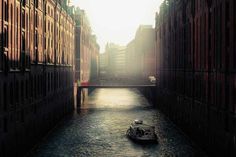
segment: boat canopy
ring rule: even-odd
[[[144,124],[143,125],[142,121],[140,122],[139,120],[137,124],[137,122],[136,119],[131,125],[132,128],[135,129],[139,128],[145,130],[155,130],[155,127],[150,125]]]

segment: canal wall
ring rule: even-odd
[[[155,103],[156,105],[156,99],[157,101],[156,96],[156,87],[147,87],[143,88],[138,88],[138,89],[145,97],[149,102],[149,103],[153,104],[153,107],[156,107]]]
[[[76,94],[76,109],[80,109],[81,108],[81,104],[82,105],[86,102],[86,98],[87,100],[90,93],[91,95],[91,92],[95,89],[84,88],[84,89],[77,87]]]
[[[202,148],[207,151],[210,155],[217,156],[225,156],[234,157],[236,154],[235,137],[230,132],[226,132],[224,126],[229,124],[229,129],[235,128],[235,121],[233,121],[233,117],[228,117],[229,122],[225,121],[226,117],[224,111],[218,111],[213,108],[209,107],[205,104],[196,100],[189,98],[183,95],[177,95],[176,93],[170,92],[166,90],[158,90],[156,98],[156,107],[159,109],[176,124],[191,138]]]
[[[65,115],[72,112],[74,108],[73,105],[73,87],[72,68],[70,67],[63,66],[55,68],[54,66],[48,66],[45,69],[44,65],[39,65],[35,66],[31,65],[31,71],[25,72],[12,72],[7,74],[0,73],[1,82],[0,83],[0,157],[11,157],[23,156],[28,151],[44,137]]]

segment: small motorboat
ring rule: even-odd
[[[131,124],[128,130],[127,131],[126,135],[133,140],[140,142],[158,142],[157,140],[157,136],[155,132],[155,128],[154,126],[146,125],[148,124],[143,124],[143,121],[141,120],[134,120]]]

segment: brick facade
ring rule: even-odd
[[[76,28],[75,27],[76,35],[75,56],[76,56],[75,60],[76,64],[75,68],[76,74],[75,80],[79,81],[80,82],[87,82],[91,81],[92,77],[95,78],[98,76],[92,76],[91,72],[93,67],[98,67],[98,57],[100,48],[96,40],[96,36],[92,34],[92,31],[86,14],[85,11],[80,9],[81,8],[76,8],[75,14]],[[96,65],[92,65],[92,60],[93,62],[94,60],[93,64],[95,64]],[[95,69],[95,71],[98,71],[98,69]],[[98,74],[98,72],[95,72],[96,73]]]
[[[157,71],[159,80],[158,85],[158,98],[161,102],[160,107],[187,132],[190,136],[194,138],[196,142],[211,154],[218,156],[236,156],[236,133],[235,129],[236,124],[235,73],[236,61],[235,52],[236,24],[235,19],[236,2],[232,0],[165,0],[162,5],[156,19],[156,44],[157,60],[159,60],[157,67]]]
[[[155,47],[155,32],[154,27],[153,29],[151,25],[140,25],[136,32],[135,37],[131,42],[127,44],[126,53],[126,71],[127,75],[131,78],[148,79],[149,76],[156,76],[156,68]]]
[[[46,0],[48,1],[38,0],[1,0],[0,3],[0,156],[22,156],[34,144],[67,113],[73,110],[73,73],[74,37],[74,21],[70,13],[70,8],[60,1]]]
[[[97,42],[96,37],[92,32],[87,16],[84,10],[79,9],[81,8],[76,8],[75,11],[75,20],[76,24],[75,29],[75,42],[76,40],[75,47],[75,79],[76,85],[83,84],[87,84],[92,82],[92,81],[97,79],[98,75],[98,60],[99,52],[100,48]],[[79,93],[82,97],[81,101],[85,101],[84,100],[88,95],[88,89],[82,89],[80,93],[78,92],[77,97]]]

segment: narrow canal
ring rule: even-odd
[[[40,144],[28,154],[28,156],[45,157],[114,157],[176,157],[192,157],[205,156],[193,143],[160,112],[152,107],[152,106],[138,90],[132,89],[98,89],[91,93],[87,102],[81,106],[81,109],[64,119],[55,129],[51,131],[48,136],[44,138]],[[153,125],[155,125],[159,140],[159,144],[141,144],[135,143],[126,137],[125,133],[130,124],[135,119],[141,119],[146,123]]]

